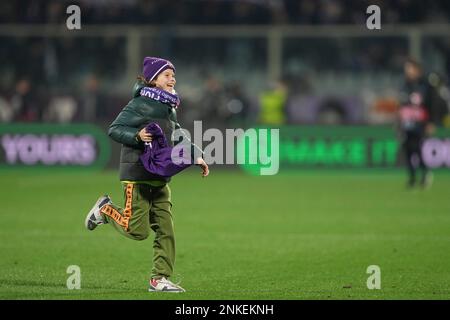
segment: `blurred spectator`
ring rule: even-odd
[[[197,105],[197,109],[200,113],[193,119],[200,119],[204,117],[211,125],[216,126],[219,124],[224,122],[228,114],[226,107],[226,100],[225,89],[223,85],[219,79],[213,75],[208,75],[205,80],[204,85],[203,93]]]
[[[268,6],[271,12],[270,15],[270,19],[271,23],[276,24],[286,24],[289,22],[288,19],[288,15],[286,11],[286,7],[283,1],[273,0],[267,0]]]
[[[32,89],[30,80],[23,78],[16,83],[14,93],[11,99],[11,103],[13,114],[12,121],[21,122],[31,122],[40,121],[42,114],[42,110],[39,105],[37,97]]]
[[[248,127],[246,126],[254,122],[252,118],[251,119],[252,113],[251,99],[247,95],[244,90],[243,84],[238,81],[233,81],[227,89],[226,114],[225,122],[232,127]]]
[[[318,19],[319,23],[324,24],[337,24],[343,22],[343,13],[344,9],[342,3],[337,0],[320,0],[320,6]]]
[[[368,117],[369,123],[374,124],[384,124],[388,123],[390,124],[394,123],[397,117],[397,113],[399,105],[398,99],[391,97],[378,97],[374,99],[373,103],[370,107]]]
[[[343,103],[340,99],[333,97],[325,99],[320,105],[318,110],[317,121],[318,124],[330,125],[334,125],[343,124],[347,121],[348,115]]]
[[[88,122],[93,123],[97,121],[102,122],[106,122],[110,120],[112,115],[109,109],[106,97],[100,90],[100,85],[99,80],[97,76],[91,73],[86,79],[84,85],[84,90],[81,92],[80,105],[78,112],[77,120],[84,122]]]
[[[267,9],[267,8],[260,5],[254,2],[248,1],[234,1],[232,5],[232,9],[230,17],[230,22],[233,24],[266,24],[271,22]]]
[[[65,12],[66,6],[60,1],[56,1],[52,0],[54,1],[49,1],[47,8],[46,22],[52,24],[62,23],[66,21],[66,16]]]
[[[417,94],[423,103],[427,111],[430,122],[429,130],[433,130],[431,126],[441,126],[445,117],[448,112],[446,102],[441,95],[440,88],[443,87],[442,81],[438,75],[434,73],[431,74],[427,77],[424,73],[420,64],[415,59],[407,59],[404,65],[405,82],[400,93],[400,102],[402,106],[409,103],[410,96],[413,94]]]
[[[44,119],[48,122],[67,123],[72,122],[75,116],[77,109],[77,102],[72,96],[68,95],[62,96],[55,96],[50,99],[49,105],[46,113]]]
[[[288,124],[294,124],[311,122],[313,117],[313,112],[310,111],[314,109],[318,99],[314,96],[314,90],[309,77],[306,73],[300,76],[296,75],[286,75],[285,79],[287,79],[288,89],[288,95],[286,103],[286,120]]]
[[[285,109],[287,100],[287,89],[286,84],[282,81],[278,81],[271,85],[269,89],[263,92],[260,96],[259,103],[260,103],[259,122],[263,124],[274,125],[278,125],[286,123]]]
[[[0,122],[8,122],[12,121],[13,117],[13,111],[11,106],[7,100],[0,96]]]
[[[425,107],[423,104],[423,96],[416,87],[416,91],[411,92],[408,98],[408,101],[401,105],[399,112],[399,128],[401,145],[403,149],[408,171],[408,178],[407,187],[414,187],[416,183],[417,167],[420,167],[422,174],[420,182],[424,188],[430,181],[429,171],[423,159],[422,152],[422,146],[428,134],[427,129],[430,120]],[[407,69],[411,67],[418,68],[416,64],[409,60],[406,65]],[[411,70],[410,77],[413,71]]]
[[[444,125],[448,127],[450,125],[449,121],[450,101],[450,94],[449,89],[442,76],[437,73],[433,72],[428,75],[427,80],[430,86],[430,90],[428,98],[428,102],[433,111],[432,110],[431,117],[431,121],[437,125],[440,126]]]
[[[153,0],[138,0],[137,7],[135,11],[136,19],[134,23],[143,24],[159,24],[162,22],[161,15],[159,14],[157,1]]]

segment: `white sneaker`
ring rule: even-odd
[[[175,293],[181,292],[185,292],[185,289],[174,283],[164,277],[163,277],[159,279],[152,279],[150,280],[149,291],[152,292],[177,292]]]
[[[93,230],[99,225],[106,224],[107,222],[104,218],[100,211],[103,206],[109,203],[112,203],[110,198],[106,195],[100,197],[90,211],[87,216],[85,220],[85,227],[89,230]]]

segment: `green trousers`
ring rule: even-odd
[[[145,240],[150,234],[152,229],[155,234],[153,245],[153,267],[151,273],[151,278],[169,277],[172,276],[175,259],[175,241],[172,215],[171,210],[172,205],[171,200],[171,191],[167,184],[160,187],[156,187],[143,183],[126,183],[122,182],[124,191],[125,204],[124,209],[113,204],[104,206],[101,211],[104,215],[109,224],[124,236],[134,240]]]

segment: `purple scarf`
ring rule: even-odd
[[[172,94],[164,90],[154,87],[143,87],[140,91],[140,96],[146,97],[163,103],[171,106],[175,108],[179,108],[180,100],[177,94]]]
[[[184,151],[181,144],[174,147],[171,147],[168,143],[161,128],[158,124],[153,122],[147,125],[146,128],[147,132],[152,134],[153,138],[152,143],[146,143],[144,152],[139,158],[147,171],[156,175],[167,178],[173,176],[190,166],[191,166],[191,160],[188,155],[184,155]],[[172,154],[174,154],[178,163],[173,163]]]

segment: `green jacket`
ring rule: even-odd
[[[151,122],[156,122],[162,129],[168,142],[172,144],[171,136],[174,130],[180,127],[177,122],[176,109],[170,106],[146,97],[141,97],[139,93],[144,84],[141,82],[137,82],[134,87],[134,97],[123,109],[109,127],[108,135],[115,141],[122,144],[120,160],[120,181],[159,181],[168,182],[171,178],[166,178],[152,174],[146,170],[140,161],[139,157],[144,152],[144,143],[137,139],[138,132]]]

